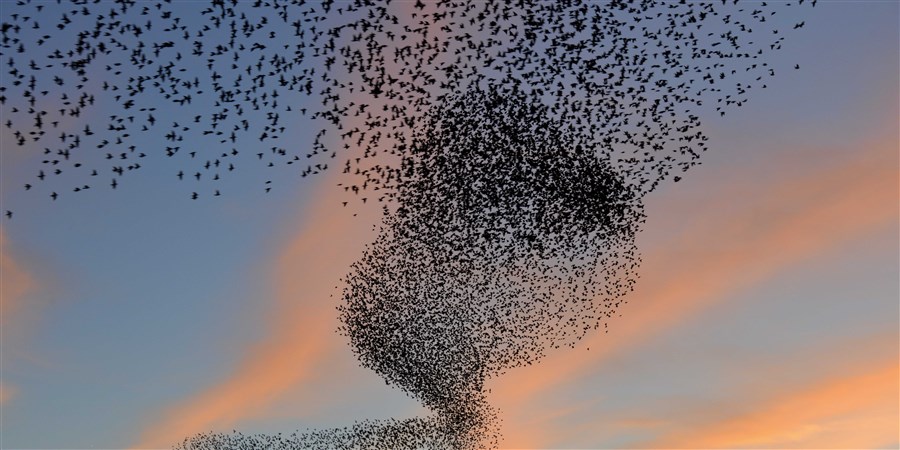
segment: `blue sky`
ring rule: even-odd
[[[681,183],[664,186],[646,198],[648,222],[637,242],[645,260],[637,290],[610,331],[573,351],[492,381],[509,448],[606,448],[639,447],[815,448],[825,442],[847,447],[898,448],[897,377],[900,331],[898,235],[898,118],[898,2],[822,2],[808,14],[804,31],[794,35],[770,63],[784,68],[765,90],[755,91],[749,104],[722,117],[704,118],[704,129],[711,138],[709,154]],[[206,429],[270,432],[350,424],[354,419],[413,416],[422,410],[413,401],[358,366],[334,327],[334,286],[366,242],[378,209],[361,207],[357,217],[339,207],[336,173],[304,180],[288,169],[261,174],[277,186],[266,195],[253,168],[225,184],[230,194],[214,201],[192,201],[165,162],[130,178],[115,191],[100,189],[54,202],[22,192],[21,186],[33,177],[40,163],[2,134],[2,201],[17,217],[3,221],[2,419],[2,448],[122,448],[138,445],[158,446]],[[257,363],[296,347],[297,359],[282,367],[258,368]],[[860,383],[860,401],[839,396],[843,383]],[[216,404],[208,395],[244,390],[262,395],[221,397],[229,404]],[[821,398],[836,408],[807,416],[791,412],[814,409]],[[286,139],[306,142],[308,128],[297,126]],[[767,424],[759,416],[796,418]],[[877,384],[884,372],[895,383]]]

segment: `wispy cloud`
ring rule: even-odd
[[[10,331],[22,322],[22,315],[27,309],[27,295],[35,290],[37,285],[34,277],[10,251],[6,234],[4,229],[0,228],[0,325],[3,329],[4,341],[4,349],[8,355],[10,341],[9,337]],[[0,381],[0,406],[6,405],[9,400],[16,394],[17,390],[6,382]]]
[[[782,393],[757,402],[749,411],[708,424],[690,432],[677,432],[638,446],[644,448],[870,448],[879,446],[898,436],[898,399],[900,395],[900,365],[895,357],[859,368],[854,374],[823,378],[805,389]]]
[[[693,224],[676,241],[645,255],[641,280],[622,317],[610,325],[610,332],[590,339],[583,345],[590,351],[571,351],[553,355],[538,366],[513,371],[496,382],[493,391],[499,406],[508,412],[530,410],[525,405],[557,387],[575,382],[615,353],[634,348],[676,327],[705,309],[790,267],[839,248],[843,244],[898,220],[898,170],[892,144],[884,144],[858,152],[854,163],[837,165],[798,177],[772,180],[763,191],[744,198],[726,214],[710,211],[689,219]],[[512,427],[508,435],[515,436],[527,419],[512,412],[509,417]],[[507,443],[514,446],[533,447],[534,443],[513,438]]]
[[[16,389],[9,385],[0,381],[0,407],[6,405],[8,401],[12,399],[16,394]]]
[[[702,449],[749,448],[767,449],[786,448],[881,448],[892,445],[899,433],[900,405],[896,402],[899,388],[896,330],[883,330],[858,337],[820,340],[799,346],[786,342],[792,351],[775,357],[764,355],[732,361],[709,361],[726,370],[716,375],[717,370],[712,370],[708,386],[700,396],[660,395],[615,406],[600,404],[596,408],[559,417],[555,421],[531,424],[544,431],[543,441],[530,441],[544,444],[528,446],[536,448],[554,448],[565,442],[576,447],[601,447],[649,449],[693,448]],[[662,361],[656,369],[668,372],[673,366]],[[693,365],[694,361],[681,364]]]
[[[337,326],[334,294],[340,294],[336,288],[351,263],[358,258],[365,243],[372,239],[371,227],[377,209],[365,209],[356,218],[339,206],[341,198],[332,192],[322,196],[303,216],[309,218],[299,233],[287,242],[273,269],[277,306],[269,318],[270,334],[260,343],[249,349],[238,366],[222,380],[167,410],[158,421],[144,432],[137,447],[145,448],[169,445],[199,432],[227,429],[241,420],[258,417],[287,392],[327,371],[329,354],[346,350],[335,332]],[[333,178],[322,181],[325,186],[333,186]]]
[[[33,277],[11,253],[9,248],[7,236],[4,229],[0,229],[0,323],[5,328],[10,326],[14,317],[23,311],[26,294],[34,290],[36,283]]]

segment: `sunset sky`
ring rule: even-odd
[[[582,345],[490,381],[490,398],[502,413],[503,448],[707,448],[900,448],[900,108],[900,3],[893,1],[822,1],[805,15],[806,25],[770,60],[782,70],[744,106],[722,117],[703,116],[710,152],[678,183],[665,184],[646,198],[647,221],[637,241],[643,260],[636,289],[607,332],[589,336]],[[339,170],[304,180],[288,169],[272,173],[276,188],[266,195],[261,186],[238,178],[230,196],[193,202],[165,163],[131,178],[116,190],[102,189],[54,201],[21,190],[40,168],[36,151],[18,147],[4,126],[0,188],[2,209],[16,212],[0,229],[2,292],[0,359],[1,448],[163,448],[193,434],[210,430],[273,433],[348,425],[362,419],[414,417],[425,412],[416,402],[358,365],[344,338],[336,334],[340,279],[373,236],[381,210],[371,203],[342,209]],[[309,129],[298,123],[286,139],[308,139]],[[90,114],[108,115],[101,105]]]

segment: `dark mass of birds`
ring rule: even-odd
[[[558,122],[547,118],[549,108],[531,101],[525,94],[491,86],[486,91],[470,91],[436,109],[416,137],[403,165],[397,196],[397,211],[385,217],[380,233],[348,275],[341,305],[342,332],[348,337],[361,363],[419,400],[437,415],[457,424],[492,425],[485,398],[485,380],[510,368],[531,364],[560,346],[572,346],[587,333],[605,323],[634,283],[637,255],[634,246],[635,231],[643,219],[638,193]],[[474,435],[495,435],[490,427]],[[478,448],[475,442],[455,448]]]
[[[361,364],[430,407],[433,416],[404,420],[364,421],[347,428],[282,435],[202,434],[186,439],[178,448],[480,448],[500,445],[499,418],[486,400],[485,381],[515,367],[533,364],[554,349],[573,345],[614,316],[634,284],[639,260],[633,241],[643,219],[642,198],[666,180],[679,181],[682,173],[698,163],[708,144],[699,117],[743,106],[753,88],[763,88],[776,71],[764,55],[782,47],[788,29],[804,26],[774,15],[805,3],[764,2],[586,1],[279,1],[142,2],[123,0],[112,3],[96,1],[3,3],[0,50],[3,65],[0,101],[5,125],[3,139],[41,154],[43,166],[24,189],[33,193],[41,186],[52,199],[100,184],[116,189],[128,173],[174,160],[172,182],[189,183],[190,199],[217,197],[225,193],[220,181],[242,166],[293,167],[302,178],[336,168],[352,176],[341,186],[349,197],[383,202],[385,213],[378,236],[348,273],[339,312],[342,328]],[[297,127],[309,131],[307,143],[291,134]],[[272,178],[266,175],[260,191],[272,190]],[[115,113],[91,117],[91,108]]]

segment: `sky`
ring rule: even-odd
[[[491,380],[489,398],[501,412],[504,448],[900,448],[900,135],[899,3],[893,1],[821,2],[807,14],[805,30],[792,36],[772,63],[801,68],[783,71],[745,105],[722,117],[703,117],[710,150],[680,182],[663,186],[646,197],[647,221],[637,241],[643,261],[637,286],[606,333],[589,336],[580,346]],[[3,131],[0,200],[17,215],[0,227],[0,325],[0,446],[4,448],[163,448],[195,433],[211,430],[272,433],[346,425],[361,419],[414,417],[424,408],[357,364],[344,339],[336,333],[340,278],[374,235],[380,212],[376,205],[340,208],[342,175],[334,171],[304,180],[287,170],[279,173],[272,193],[246,181],[220,201],[190,201],[168,167],[139,174],[122,186],[56,202],[24,195],[21,186],[36,173],[34,157]],[[308,128],[293,127],[287,139],[305,139]]]

